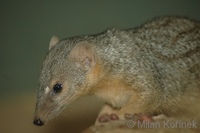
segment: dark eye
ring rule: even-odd
[[[55,84],[53,88],[53,92],[56,93],[58,93],[62,91],[62,84]]]

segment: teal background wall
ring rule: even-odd
[[[103,0],[87,0],[83,1],[79,0],[63,0],[59,1],[53,0],[44,1],[18,0],[17,1],[11,0],[1,2],[0,7],[0,38],[1,42],[0,55],[0,79],[1,85],[0,90],[4,92],[9,96],[11,93],[15,93],[27,91],[34,91],[37,87],[37,80],[40,70],[41,63],[48,49],[48,44],[52,35],[57,35],[61,38],[65,38],[77,35],[98,33],[110,27],[125,28],[137,26],[150,19],[156,16],[171,15],[179,15],[188,16],[196,19],[200,19],[200,1],[196,0]]]
[[[110,27],[124,28],[135,27],[156,16],[175,15],[187,16],[194,19],[200,20],[200,0],[81,0],[50,0],[46,1],[28,0],[7,0],[0,2],[0,88],[1,110],[4,110],[5,114],[0,113],[2,116],[11,115],[6,113],[10,112],[13,116],[10,119],[17,115],[15,111],[15,105],[17,109],[19,109],[18,113],[23,115],[22,110],[29,107],[30,116],[32,115],[34,108],[38,78],[40,71],[42,61],[48,49],[49,42],[52,35],[57,35],[61,38],[65,38],[78,35],[99,33]],[[0,128],[6,132],[5,126],[8,124],[4,122],[5,125],[3,129],[0,123]],[[22,121],[27,123],[32,120],[26,119]],[[29,103],[18,102],[19,98],[22,101],[26,101]],[[7,123],[12,126],[11,122],[9,119]],[[29,118],[29,113],[27,113],[27,118]],[[22,120],[18,117],[18,121]],[[20,127],[19,125],[16,129]]]

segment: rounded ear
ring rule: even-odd
[[[93,49],[93,45],[86,42],[79,42],[81,43],[77,43],[76,45],[71,51],[69,55],[69,58],[71,58],[75,60],[78,66],[83,66],[81,67],[87,68],[89,67],[90,68],[95,66],[97,59],[96,61],[95,54]]]
[[[52,37],[49,44],[49,49],[50,51],[52,47],[56,45],[59,41],[59,38],[56,36],[52,36]]]

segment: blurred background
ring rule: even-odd
[[[0,109],[0,133],[9,133],[13,132],[18,133],[23,133],[27,132],[32,133],[63,133],[70,132],[74,133],[79,132],[93,124],[102,104],[101,102],[89,97],[84,98],[72,104],[57,118],[51,121],[46,125],[42,127],[37,127],[32,124],[33,117],[35,106],[37,88],[37,84],[42,62],[48,49],[48,47],[51,36],[56,35],[60,37],[61,39],[84,34],[93,34],[101,32],[110,27],[123,28],[128,28],[138,26],[148,20],[156,16],[173,15],[186,16],[200,21],[200,0],[97,0],[55,0],[42,1],[32,0],[7,0],[0,3],[0,57]]]

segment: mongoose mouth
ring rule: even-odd
[[[35,120],[34,119],[33,124],[34,124],[38,126],[43,126],[44,124],[43,120],[42,122],[40,118],[39,118]]]

